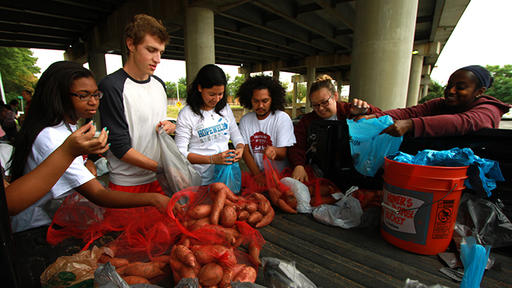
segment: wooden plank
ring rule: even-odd
[[[347,241],[339,238],[337,233],[332,232],[345,232],[350,231],[328,226],[318,223],[314,223],[304,222],[300,225],[282,218],[272,223],[272,227],[275,227],[280,230],[284,230],[293,235],[311,243],[326,250],[330,253],[337,255],[343,255],[347,262],[358,263],[367,269],[379,271],[385,274],[391,275],[395,278],[401,280],[401,287],[406,278],[417,279],[417,280],[426,279],[430,282],[434,280],[441,284],[450,286],[452,282],[443,277],[437,270],[443,266],[435,259],[426,265],[418,268],[407,264],[402,259],[401,255],[393,254],[395,257],[388,257],[382,254],[382,249],[368,249],[360,246],[362,243],[372,241],[373,237],[364,237],[355,241]],[[319,232],[316,225],[312,228],[311,224],[319,224],[326,227],[331,234]],[[437,264],[438,268],[426,272],[425,267]],[[359,278],[360,276],[354,273],[353,277]],[[413,255],[417,258],[427,256]],[[395,249],[393,246],[386,249]],[[389,285],[383,285],[382,287],[386,287]]]
[[[361,287],[365,287],[344,277],[341,275],[328,270],[317,264],[311,261],[306,257],[292,253],[288,249],[271,242],[267,242],[261,252],[261,257],[272,257],[295,263],[297,269],[300,271],[319,287],[352,287],[356,288]],[[258,279],[263,275],[262,269],[260,269]],[[255,282],[260,284],[264,283],[259,279]]]
[[[415,279],[430,285],[441,284],[450,287],[457,285],[438,271],[444,264],[435,256],[428,256],[411,253],[393,246],[385,241],[380,235],[379,231],[374,227],[370,229],[351,229],[347,230],[322,224],[316,221],[309,215],[294,215],[278,213],[271,225],[261,230],[266,240],[273,242],[289,238],[293,246],[286,248],[314,262],[309,252],[302,252],[292,243],[297,243],[298,239],[322,250],[328,254],[343,255],[344,261],[352,262],[389,275],[403,282],[407,278]],[[497,254],[496,257],[498,265],[486,273],[482,283],[482,287],[512,287],[512,279],[506,276],[511,274],[511,257]],[[351,275],[347,274],[343,275],[358,283],[362,283],[355,273]],[[368,287],[379,287],[379,285],[364,285]],[[380,287],[391,287],[391,285],[380,285]]]
[[[320,247],[312,243],[303,240],[286,233],[273,227],[266,227],[261,233],[266,240],[284,247],[290,252],[296,255],[301,255],[311,261],[322,267],[321,273],[323,274],[327,270],[335,273],[351,280],[365,287],[403,287],[402,281],[378,270],[369,268],[363,264],[356,262],[344,257],[344,252],[342,248],[339,254]],[[330,287],[338,287],[331,284]],[[289,229],[294,229],[294,227],[289,227]]]

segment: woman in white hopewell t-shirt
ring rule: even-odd
[[[27,116],[15,142],[15,149],[11,169],[11,173],[13,181],[34,170],[77,129],[76,123],[81,118],[92,118],[96,113],[102,93],[98,89],[97,85],[91,72],[77,63],[66,61],[52,63],[40,77]],[[12,232],[16,232],[51,224],[51,211],[47,211],[47,203],[52,200],[62,198],[76,191],[99,206],[118,208],[125,208],[152,205],[164,212],[170,197],[155,193],[148,193],[136,194],[110,190],[104,187],[84,165],[84,157],[80,156],[76,157],[64,173],[50,190],[29,198],[24,194],[8,202],[9,214],[14,215],[11,219]],[[108,135],[106,131],[101,133],[99,137],[103,140]]]
[[[202,67],[187,92],[187,105],[179,113],[176,125],[176,134],[175,141],[181,153],[191,162],[202,178],[202,186],[212,183],[214,176],[214,164],[231,164],[240,160],[244,149],[244,143],[232,112],[226,101],[225,89],[227,84],[227,79],[222,69],[215,65],[209,64]],[[229,149],[228,144],[230,139],[236,149]]]

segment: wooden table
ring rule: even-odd
[[[437,256],[427,256],[411,253],[391,245],[381,237],[378,226],[348,230],[319,223],[310,215],[294,215],[278,213],[272,223],[260,230],[266,242],[261,252],[261,257],[273,257],[295,262],[296,267],[319,287],[403,287],[407,278],[418,280],[427,285],[441,284],[450,287],[459,287],[460,284],[449,279],[438,270],[445,266]],[[505,250],[491,250],[491,256],[496,257],[496,265],[490,270],[485,272],[481,287],[512,287],[512,251],[510,247]],[[262,270],[260,268],[257,283],[262,283]]]

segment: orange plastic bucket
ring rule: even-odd
[[[451,240],[453,232],[462,190],[464,189],[464,181],[467,177],[466,173],[468,166],[460,167],[445,167],[416,165],[398,162],[385,158],[384,171],[384,181],[381,226],[381,233],[384,239],[390,243],[405,250],[426,255],[434,255],[446,250]]]

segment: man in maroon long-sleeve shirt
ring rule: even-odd
[[[369,113],[375,113],[381,110],[363,101],[355,98],[352,103],[338,102],[338,94],[332,83],[332,79],[325,74],[312,84],[310,91],[310,99],[311,105],[314,111],[304,115],[294,128],[296,143],[288,149],[288,159],[291,166],[293,168],[292,177],[303,182],[307,182],[308,178],[305,170],[306,160],[306,152],[309,147],[307,140],[307,131],[312,122],[316,120],[344,120],[348,118],[352,118],[357,115]]]
[[[396,121],[382,132],[395,136],[401,136],[407,133],[413,133],[414,137],[431,137],[464,135],[485,128],[498,128],[502,115],[508,112],[512,105],[502,102],[491,96],[482,95],[492,84],[492,77],[486,69],[480,66],[474,65],[461,68],[454,72],[450,77],[444,92],[445,97],[431,100],[422,104],[407,108],[390,110],[360,117],[361,118],[371,118],[389,115]]]

